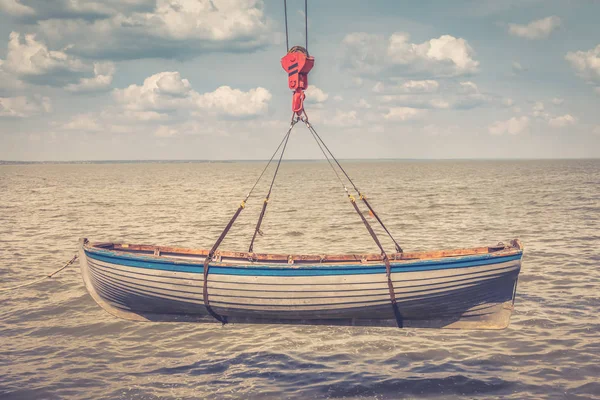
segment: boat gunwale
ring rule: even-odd
[[[375,266],[383,261],[383,256],[379,254],[312,255],[291,255],[221,251],[215,254],[216,258],[211,264],[221,266],[242,267],[257,267],[257,262],[268,262],[264,267],[278,267],[297,268],[306,264],[317,264],[325,266],[349,266],[359,264],[363,266]],[[179,260],[171,256],[207,256],[210,251],[203,249],[194,249],[166,246],[127,244],[108,242],[98,242],[92,243],[83,238],[83,249],[98,253],[118,257],[141,259],[157,262],[200,264],[204,262],[188,259]],[[480,256],[484,258],[498,257],[522,254],[523,247],[518,238],[510,241],[510,245],[493,246],[447,250],[404,253],[393,253],[388,256],[391,262],[439,261],[450,261],[450,259],[463,259],[472,256]],[[144,254],[140,252],[149,252],[152,254]]]

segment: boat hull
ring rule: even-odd
[[[274,323],[379,326],[397,326],[390,300],[385,267],[382,263],[350,263],[336,264],[308,263],[293,265],[255,261],[237,265],[223,262],[211,263],[207,286],[211,308],[232,323]],[[474,329],[502,329],[507,327],[512,313],[517,280],[521,265],[522,250],[517,249],[496,254],[481,254],[435,259],[393,261],[391,275],[402,324],[407,327]],[[119,317],[139,321],[195,321],[218,322],[210,316],[203,302],[203,258],[197,257],[145,255],[98,248],[81,241],[80,258],[83,280],[94,300],[107,311]]]

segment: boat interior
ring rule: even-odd
[[[213,262],[228,262],[245,264],[259,262],[263,264],[267,263],[282,264],[336,264],[379,263],[383,261],[383,254],[378,254],[310,255],[295,255],[222,251],[217,251],[213,258]],[[205,249],[194,249],[166,246],[162,246],[135,244],[124,244],[107,242],[89,243],[86,238],[84,246],[88,249],[96,249],[113,251],[117,254],[130,255],[139,255],[149,257],[183,259],[192,261],[203,262],[209,251]],[[502,243],[492,246],[448,250],[413,252],[391,253],[387,254],[390,261],[406,261],[423,260],[488,254],[501,255],[507,255],[519,252],[522,248],[522,244],[517,238],[506,244]]]

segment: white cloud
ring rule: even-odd
[[[9,117],[20,118],[29,117],[36,114],[47,113],[52,110],[50,99],[47,97],[36,95],[31,98],[25,96],[9,97],[0,97],[0,117]]]
[[[513,24],[509,24],[509,33],[512,35],[532,40],[543,39],[547,38],[552,32],[561,25],[561,19],[555,16],[552,16],[533,21],[526,25]]]
[[[529,128],[530,124],[529,118],[525,116],[519,117],[513,117],[508,120],[504,121],[497,121],[488,127],[489,133],[493,135],[499,135],[506,134],[515,135],[527,132]]]
[[[479,93],[479,89],[477,85],[473,82],[469,81],[459,82],[459,91],[460,93],[469,94],[475,94]]]
[[[512,69],[514,73],[519,73],[527,70],[525,68],[521,65],[522,64],[516,61],[513,61],[512,65]]]
[[[596,125],[593,129],[592,132],[596,135],[600,135],[600,125]]]
[[[384,82],[376,82],[372,89],[373,92],[378,93],[383,93],[385,90],[385,85],[382,83]]]
[[[72,92],[81,93],[95,92],[108,89],[112,82],[115,69],[114,64],[109,62],[102,63],[94,63],[94,77],[90,78],[81,78],[78,83],[70,84],[66,85],[67,90]]]
[[[388,39],[381,35],[357,32],[346,35],[342,42],[342,50],[341,65],[359,74],[371,75],[387,72],[397,76],[404,75],[455,76],[477,73],[479,62],[473,59],[474,51],[464,39],[454,37],[450,35],[443,35],[438,38],[434,38],[419,44],[411,43],[409,34],[400,32],[392,34]]]
[[[64,50],[50,50],[45,43],[37,40],[35,34],[28,34],[23,37],[18,32],[11,32],[9,39],[6,60],[0,60],[0,72],[5,75],[12,76],[12,79],[40,85],[59,86],[65,86],[68,90],[76,92],[89,92],[106,89],[111,83],[115,69],[113,63],[87,63],[80,59],[67,54]]]
[[[442,71],[449,75],[454,76],[477,72],[479,62],[472,60],[473,50],[463,38],[456,38],[450,35],[443,35],[420,44],[414,44],[409,42],[410,36],[405,33],[395,33],[390,37],[386,55],[391,58],[392,63],[399,65],[415,65],[419,68]]]
[[[24,18],[28,21],[37,20],[78,18],[85,19],[96,19],[113,15],[123,11],[144,10],[152,10],[155,5],[155,0],[54,0],[50,1],[46,0],[26,0],[27,5],[21,4],[24,0],[0,0],[0,9],[13,16]]]
[[[65,73],[77,73],[85,71],[85,64],[80,60],[70,56],[62,51],[51,51],[44,43],[37,41],[34,34],[27,34],[21,41],[21,35],[15,31],[10,33],[8,46],[7,57],[2,66],[4,70],[15,74],[21,77],[36,76],[40,76]]]
[[[89,114],[79,114],[81,115],[76,115],[67,123],[62,126],[63,129],[68,130],[80,132],[98,132],[103,130],[97,120],[93,115]]]
[[[87,20],[82,18],[62,19],[55,18],[39,21],[38,25],[41,32],[56,42],[73,45],[68,52],[88,57],[122,59],[134,59],[152,57],[175,58],[189,58],[202,52],[219,51],[251,51],[264,46],[272,40],[270,23],[265,19],[262,0],[157,0],[154,7],[148,10],[148,5],[133,7],[113,2],[105,18],[98,18]],[[103,2],[91,2],[99,5]]]
[[[426,80],[422,81],[409,81],[399,85],[389,86],[385,86],[381,83],[377,84],[374,89],[378,94],[377,99],[382,103],[387,105],[392,104],[399,106],[414,108],[453,109],[468,109],[490,103],[494,100],[492,96],[482,93],[474,82],[470,81],[455,82],[451,81],[443,81],[442,84],[434,80]]]
[[[457,133],[461,131],[457,125],[442,125],[430,124],[423,127],[422,131],[426,136],[435,137],[443,137],[450,136]]]
[[[548,122],[549,126],[556,128],[567,127],[565,126],[573,125],[577,122],[576,118],[569,114],[568,114],[563,115],[558,117],[550,118]]]
[[[551,101],[554,105],[558,106],[563,104],[564,103],[564,99],[560,98],[556,98],[556,97],[551,100]]]
[[[21,4],[18,0],[0,0],[0,10],[4,11],[10,15],[21,17],[31,16],[35,14],[35,10],[29,6]]]
[[[511,107],[515,104],[513,99],[509,98],[504,98],[502,101],[502,105],[505,107]]]
[[[566,54],[565,59],[571,64],[572,68],[576,70],[577,75],[590,83],[600,83],[600,44],[593,49],[586,51],[582,51],[570,52]]]
[[[357,126],[361,124],[361,120],[359,119],[358,114],[356,110],[346,111],[336,110],[335,114],[334,114],[333,118],[328,118],[323,121],[325,124],[337,127],[350,127]]]
[[[371,104],[363,98],[362,98],[358,101],[357,106],[358,107],[362,109],[368,109],[372,108]]]
[[[438,91],[440,84],[435,80],[410,80],[403,83],[399,86],[400,91],[408,93],[433,93]]]
[[[397,78],[391,78],[392,81],[401,81],[395,84],[387,85],[380,81],[375,83],[372,89],[373,93],[403,93],[408,94],[415,93],[413,94],[424,93],[434,93],[438,91],[440,86],[437,80],[408,80],[404,81]]]
[[[543,102],[538,101],[533,104],[532,108],[532,112],[531,114],[533,117],[547,119],[551,116],[545,111],[545,107],[543,103]]]
[[[214,91],[200,95],[196,99],[196,103],[199,108],[217,113],[218,115],[239,118],[253,117],[264,114],[268,108],[268,104],[272,96],[268,90],[260,87],[244,92],[238,89],[233,89],[228,86],[221,86]]]
[[[160,114],[186,110],[198,113],[209,113],[221,116],[236,118],[246,118],[253,117],[263,114],[267,111],[269,102],[272,96],[268,90],[259,87],[246,92],[223,85],[212,92],[201,94],[193,90],[189,81],[181,77],[180,73],[167,71],[158,73],[146,78],[141,86],[133,84],[124,89],[115,89],[113,93],[115,100],[122,105],[124,109],[134,112],[152,112]],[[157,114],[149,114],[154,117]]]
[[[115,100],[123,105],[125,109],[136,111],[157,111],[164,112],[181,108],[190,108],[193,104],[194,93],[188,80],[181,78],[180,73],[167,71],[158,73],[146,78],[141,86],[133,84],[126,88],[122,89],[114,89],[113,94]]]
[[[328,98],[330,96],[321,89],[313,85],[309,85],[306,91],[305,90],[306,96],[306,103],[313,103],[311,104],[321,103],[325,102]]]
[[[155,130],[154,135],[157,137],[165,138],[169,138],[175,136],[179,133],[178,129],[169,126],[161,125]]]
[[[600,85],[599,87],[595,87],[594,90],[599,96],[600,94]]]
[[[389,109],[389,110],[384,116],[385,120],[396,121],[406,121],[414,119],[419,118],[425,115],[427,111],[426,110],[408,107],[394,107]]]

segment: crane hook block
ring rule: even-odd
[[[288,74],[288,85],[290,89],[294,91],[292,105],[292,109],[296,114],[301,115],[303,111],[303,103],[305,96],[304,92],[308,86],[307,76],[313,67],[315,62],[314,57],[309,56],[305,48],[298,46],[293,46],[281,60],[281,64],[283,68]]]

